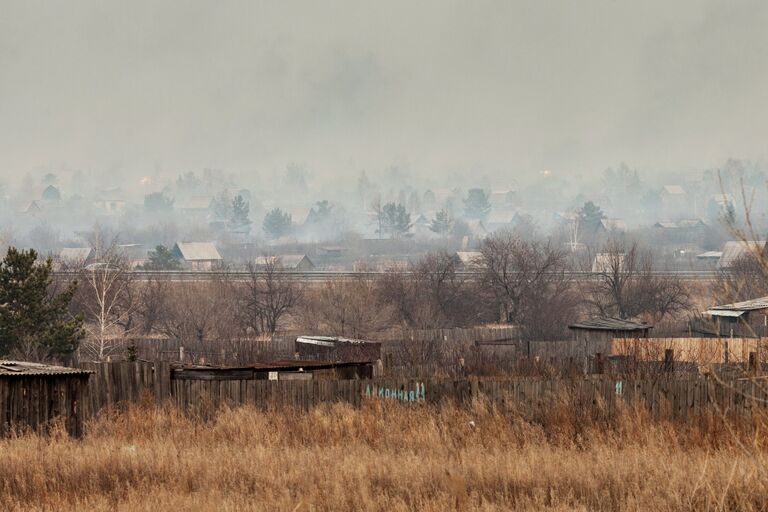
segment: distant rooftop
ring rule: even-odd
[[[741,316],[743,313],[751,311],[768,309],[768,296],[745,301],[722,305],[714,306],[708,309],[705,313],[714,316],[723,316],[734,317]]]
[[[568,325],[569,329],[597,330],[614,331],[639,331],[649,329],[653,327],[651,324],[611,317],[595,317],[585,321]]]

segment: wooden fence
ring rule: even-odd
[[[631,356],[640,361],[663,360],[666,351],[671,350],[675,361],[682,361],[691,362],[701,365],[736,363],[748,363],[750,354],[754,354],[757,361],[763,361],[766,352],[765,347],[766,342],[760,338],[699,338],[615,338],[611,340],[611,354]]]
[[[344,401],[359,407],[365,400],[397,400],[410,403],[438,403],[444,400],[466,402],[480,398],[498,406],[525,414],[547,410],[565,397],[585,408],[609,415],[615,411],[619,402],[643,402],[656,416],[680,419],[693,417],[715,404],[723,410],[736,414],[749,413],[754,408],[768,404],[768,387],[765,380],[734,378],[722,384],[711,378],[681,378],[633,379],[611,378],[466,380],[424,380],[402,379],[278,381],[245,379],[209,380],[174,379],[167,363],[121,362],[87,365],[93,371],[86,395],[86,413],[91,415],[108,406],[137,400],[143,395],[151,397],[158,403],[169,401],[184,410],[214,410],[223,405],[234,406],[248,404],[260,407],[292,407],[305,410],[324,402]]]

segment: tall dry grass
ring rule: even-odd
[[[287,410],[263,412],[248,408],[223,411],[208,421],[185,416],[172,409],[135,405],[124,411],[105,413],[90,423],[85,438],[75,441],[54,430],[50,435],[27,434],[0,441],[0,510],[115,510],[126,511],[195,510],[427,510],[625,510],[765,510],[768,504],[765,464],[764,422],[731,430],[714,414],[687,425],[655,422],[638,409],[627,409],[609,422],[585,417],[565,404],[527,421],[479,403],[467,407],[369,402],[361,411],[341,404],[319,407],[306,414]]]

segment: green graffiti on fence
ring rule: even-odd
[[[425,384],[416,382],[413,389],[406,389],[406,385],[399,388],[392,388],[366,384],[365,398],[380,398],[414,402],[425,400],[426,393]]]

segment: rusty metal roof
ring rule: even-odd
[[[58,366],[29,362],[0,360],[0,378],[26,376],[49,376],[70,375],[75,376],[90,375],[93,371],[76,368]]]
[[[653,325],[642,322],[638,322],[612,317],[596,317],[585,321],[569,325],[569,329],[599,330],[612,331],[633,331],[651,329]]]
[[[185,364],[173,367],[174,369],[185,370],[216,370],[220,371],[237,370],[268,370],[275,371],[282,370],[284,371],[297,370],[301,368],[327,368],[363,364],[368,364],[369,362],[360,363],[358,362],[335,362],[312,360],[306,360],[286,359],[284,360],[278,360],[267,363],[254,363],[243,366],[227,366],[205,365]]]

